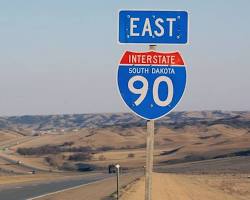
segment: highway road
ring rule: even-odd
[[[190,162],[186,162],[177,164],[167,164],[159,166],[154,166],[154,170],[155,172],[166,173],[194,173],[198,174],[211,173],[209,174],[218,173],[250,173],[250,157],[248,156],[242,156],[240,157],[234,157],[222,158],[206,160]]]
[[[18,161],[11,158],[10,157],[8,154],[9,151],[10,153],[10,150],[6,151],[0,151],[0,159],[7,162],[6,165],[9,165],[15,166],[18,170],[20,174],[20,171],[27,172],[34,171],[32,170],[43,172],[49,171],[47,170],[42,169],[32,166],[28,165],[25,163],[17,163]],[[23,143],[34,139],[36,137],[28,136],[24,136],[26,137],[16,139],[9,141],[1,142],[0,145],[0,149],[6,148],[10,148],[18,144],[22,144]],[[12,169],[11,171],[14,171],[13,174],[14,172],[15,174],[15,170]],[[4,169],[2,170],[9,171],[5,169]],[[38,135],[36,138],[39,137]],[[1,165],[0,167],[1,169]]]
[[[45,182],[37,182],[8,186],[4,186],[0,187],[0,199],[3,200],[25,200],[29,199],[30,200],[35,199],[40,196],[50,193],[54,193],[57,191],[65,190],[69,188],[72,188],[91,183],[107,179],[112,177],[115,175],[103,174],[91,174],[84,176],[73,177],[66,179],[60,180],[56,180]]]
[[[7,157],[8,156],[0,153],[0,159],[1,159],[7,162],[11,165],[15,165],[19,167],[20,169],[22,168],[24,170],[30,171],[34,170],[38,171],[42,171],[46,172],[46,170],[39,169],[25,164],[23,163],[19,163],[18,165],[17,161],[18,163],[18,160],[14,160]]]
[[[17,138],[1,142],[0,143],[0,147],[1,149],[6,148],[10,148],[17,145],[30,141],[34,139],[36,139],[41,136],[39,136],[33,137],[35,136],[23,136],[25,137]]]

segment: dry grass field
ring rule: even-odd
[[[145,127],[123,128],[112,126],[113,127],[101,128],[82,129],[78,132],[70,132],[54,134],[47,134],[39,136],[34,136],[32,140],[14,145],[10,148],[10,152],[6,156],[16,160],[20,160],[27,164],[39,168],[48,169],[52,168],[43,159],[48,155],[32,156],[22,156],[16,153],[17,148],[34,148],[45,145],[61,145],[65,142],[73,142],[72,147],[89,147],[93,149],[101,149],[98,151],[93,151],[91,160],[84,161],[88,163],[101,167],[105,167],[110,163],[120,162],[125,167],[143,167],[145,160]],[[208,126],[186,126],[175,129],[164,126],[157,126],[155,138],[155,164],[174,163],[184,161],[191,161],[207,159],[249,149],[250,139],[250,135],[247,129],[234,127],[222,124]],[[73,153],[63,152],[53,156],[61,163],[68,160],[59,160],[67,157]]]
[[[166,174],[162,174],[154,173],[153,178],[153,189],[152,198],[158,200],[211,200],[246,200],[250,199],[250,179],[247,174],[241,175],[234,175],[230,174],[226,175],[196,175]],[[144,200],[144,192],[145,182],[143,177],[139,181],[126,188],[123,192],[121,200]]]

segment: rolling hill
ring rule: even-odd
[[[7,147],[9,149],[1,153],[13,160],[20,160],[29,166],[46,169],[56,168],[69,163],[77,164],[79,161],[68,160],[71,155],[86,152],[91,153],[91,158],[83,161],[85,163],[100,167],[104,167],[111,163],[120,162],[123,166],[131,168],[143,166],[145,162],[146,130],[146,120],[143,120],[130,113],[118,113],[114,114],[86,114],[64,115],[36,116],[26,116],[0,117],[0,148]],[[198,111],[194,112],[174,112],[163,118],[156,121],[154,161],[156,165],[169,165],[213,159],[221,159],[233,157],[249,157],[250,153],[250,112],[244,111],[233,112],[217,111]],[[16,151],[23,148],[25,152],[29,151],[28,155],[21,155]]]
[[[144,126],[146,121],[138,117],[131,113],[105,113],[103,114],[82,114],[48,115],[41,115],[43,116],[35,115],[16,116],[6,117],[0,117],[0,130],[7,130],[7,129],[19,131],[22,133],[25,129],[26,131],[30,130],[39,131],[56,130],[61,129],[68,130],[84,128],[101,128],[109,126],[118,125],[122,125],[131,127],[134,126]],[[227,111],[221,111],[218,110],[214,111],[205,111],[183,112],[173,112],[166,116],[156,121],[156,123],[162,125],[167,125],[171,127],[177,127],[189,125],[194,125],[198,123],[206,125],[218,124],[218,123],[230,125],[234,127],[240,127],[249,128],[250,116],[250,112],[244,111],[237,111],[233,112]]]

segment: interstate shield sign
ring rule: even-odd
[[[173,110],[180,100],[184,92],[186,84],[186,68],[183,60],[179,52],[175,52],[167,53],[151,51],[147,52],[136,52],[126,51],[122,57],[118,68],[117,81],[120,94],[126,105],[135,113],[142,118],[150,120],[154,120],[164,116],[172,110]]]

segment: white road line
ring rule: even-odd
[[[28,200],[32,200],[47,196],[58,193],[66,191],[73,189],[79,188],[80,187],[89,185],[97,183],[113,178],[114,177],[108,177],[110,178],[105,178],[101,180],[99,180],[92,182],[83,184],[69,188],[61,190],[60,190],[53,192],[38,196],[27,199]]]

